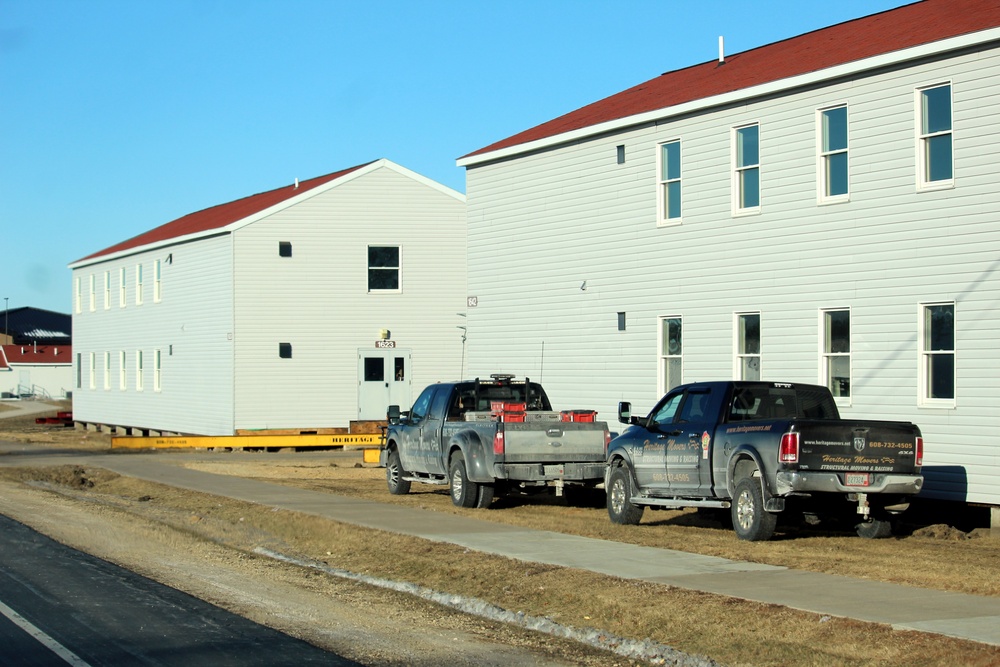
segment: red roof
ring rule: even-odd
[[[875,56],[1000,26],[1000,3],[995,0],[926,0],[818,30],[737,54],[726,56],[724,64],[713,61],[666,73],[649,81],[487,146],[464,157],[469,157],[552,137],[599,124],[817,71]]]
[[[49,364],[54,365],[67,365],[72,363],[72,350],[70,345],[12,345],[0,345],[0,369],[5,369],[14,364],[33,365]]]
[[[189,214],[78,260],[78,262],[188,235],[220,229],[352,172],[365,166],[364,164],[337,172],[250,196]]]

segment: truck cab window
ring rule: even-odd
[[[424,390],[415,402],[410,412],[409,416],[410,422],[415,422],[421,420],[427,415],[433,394],[436,386],[430,386]]]
[[[654,427],[673,423],[679,406],[683,397],[683,393],[678,393],[669,396],[653,412],[650,417],[649,426]]]

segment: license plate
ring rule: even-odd
[[[869,473],[851,473],[849,472],[845,474],[845,486],[869,486],[870,482],[870,477]]]
[[[543,465],[543,474],[547,477],[557,476],[560,477],[564,475],[564,466],[560,465]]]

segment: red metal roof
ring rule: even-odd
[[[70,345],[1,345],[0,350],[0,370],[16,364],[37,365],[66,365],[72,363],[72,349]]]
[[[91,259],[191,234],[220,229],[345,175],[346,175],[371,163],[367,163],[315,178],[254,195],[189,214],[107,248],[82,258],[77,262]]]
[[[595,125],[821,70],[875,56],[1000,26],[1000,3],[995,0],[926,0],[818,30],[736,54],[726,56],[724,64],[713,61],[666,73],[644,83],[492,144],[465,156],[470,157],[543,139]]]

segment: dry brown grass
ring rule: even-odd
[[[850,531],[833,532],[799,527],[785,527],[774,540],[762,543],[739,541],[731,530],[693,510],[647,511],[639,526],[621,526],[610,523],[605,508],[574,504],[574,498],[558,499],[551,496],[508,498],[495,501],[489,510],[471,510],[454,507],[445,488],[414,484],[410,494],[396,497],[387,492],[381,468],[356,468],[319,462],[302,463],[283,462],[267,465],[220,462],[189,464],[194,468],[210,472],[256,478],[353,497],[480,518],[499,523],[721,557],[730,559],[779,565],[797,569],[980,595],[1000,595],[1000,581],[995,574],[1000,558],[1000,539],[986,536],[988,531],[978,530],[970,534],[940,524],[928,529],[912,522],[901,527],[901,535],[886,540],[864,540]]]
[[[477,597],[508,609],[546,617],[567,625],[599,628],[633,639],[649,638],[687,652],[711,656],[724,664],[770,666],[983,665],[1000,665],[1000,648],[924,633],[896,631],[886,626],[801,612],[779,607],[546,565],[527,563],[490,555],[473,554],[460,547],[335,523],[318,517],[293,513],[117,476],[106,471],[63,468],[40,470],[0,469],[0,478],[23,481],[40,479],[58,485],[83,502],[93,502],[245,551],[261,546],[355,572],[423,585],[437,590]],[[412,495],[416,503],[431,503],[437,494]],[[351,469],[345,477],[362,477],[370,471]]]

